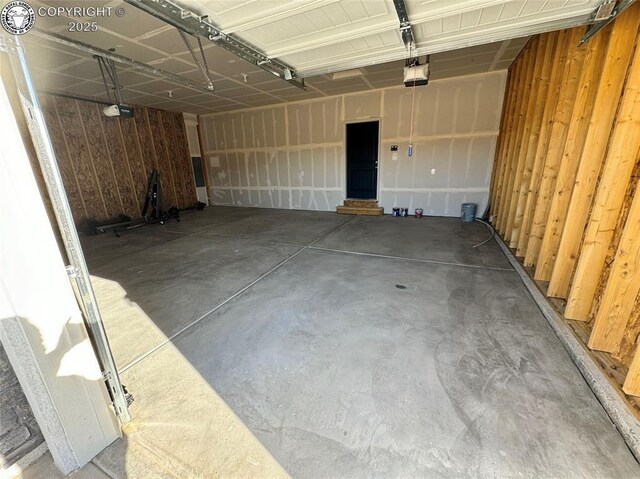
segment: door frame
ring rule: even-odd
[[[192,182],[197,200],[200,201],[198,194],[198,188],[204,188],[206,199],[205,203],[208,207],[211,203],[210,192],[210,185],[208,173],[209,166],[208,159],[204,154],[205,152],[203,145],[200,122],[200,117],[195,115],[191,116],[187,116],[187,114],[183,114],[183,121],[185,129],[185,133],[187,140],[187,145],[189,149],[189,160]],[[200,157],[205,186],[203,187],[198,187],[196,183],[192,158],[195,156]],[[189,141],[189,127],[195,127],[195,131],[199,143],[194,148],[198,150],[198,155],[193,155],[192,146]]]
[[[190,155],[191,169],[194,187],[196,192],[196,197],[197,201],[201,201],[207,205],[209,205],[209,198],[206,177],[205,173],[205,169],[208,165],[205,164],[205,159],[201,156],[196,156]],[[201,164],[202,174],[204,182],[204,186],[199,187],[196,180],[195,169],[193,163],[193,158],[199,158]],[[204,196],[206,201],[202,201],[200,197],[201,192]]]
[[[343,132],[343,154],[344,164],[342,174],[343,172],[344,185],[342,190],[344,199],[348,199],[347,194],[347,176],[348,172],[347,155],[347,125],[351,124],[375,122],[378,122],[378,141],[377,164],[376,187],[376,199],[379,203],[381,194],[381,176],[382,166],[381,155],[382,141],[381,137],[382,127],[382,117],[372,117],[365,119],[360,119],[344,121]]]

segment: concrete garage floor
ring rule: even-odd
[[[111,235],[84,238],[84,245],[116,359],[125,383],[137,398],[131,408],[135,419],[124,439],[113,444],[93,461],[107,476],[123,478],[198,477],[450,477],[640,477],[640,467],[495,242],[472,249],[489,235],[483,225],[442,218],[345,217],[331,213],[220,207],[185,213],[181,222],[148,226],[116,238]]]

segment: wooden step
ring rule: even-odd
[[[335,211],[339,214],[358,215],[378,216],[382,216],[384,212],[384,208],[380,207],[363,207],[341,206],[337,206]]]
[[[364,208],[378,208],[378,201],[374,199],[346,199],[343,203],[343,207]]]

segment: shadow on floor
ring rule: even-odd
[[[85,241],[98,298],[123,380],[136,397],[132,410],[135,419],[124,440],[112,445],[93,461],[113,477],[269,477],[290,475],[297,477],[628,477],[640,474],[639,466],[494,241],[474,250],[489,234],[481,224],[461,225],[459,220],[444,218],[351,218],[328,213],[232,208],[208,208],[162,230],[154,226],[116,241],[93,237]]]

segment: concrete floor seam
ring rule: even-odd
[[[185,215],[184,224],[171,226],[194,235],[148,254],[146,246],[175,238],[159,227],[121,242],[108,238],[88,250],[99,258],[136,248],[140,252],[114,262],[94,279],[118,365],[127,365],[122,378],[137,399],[131,407],[138,424],[97,458],[90,477],[105,477],[101,470],[117,477],[233,477],[285,477],[284,470],[293,477],[516,477],[526,470],[531,477],[638,477],[638,463],[540,311],[521,281],[514,278],[518,271],[495,242],[473,249],[486,236],[481,225],[464,225],[456,218],[429,218],[419,222],[397,221],[390,217],[373,218],[290,212],[213,208],[200,215]],[[239,219],[223,229],[214,227],[230,215]],[[215,231],[233,237],[201,236],[213,224]],[[299,243],[297,247],[264,242]]]
[[[249,237],[238,236],[219,234],[208,232],[199,232],[197,233],[193,233],[193,235],[203,237],[216,237],[230,239],[240,239],[244,240],[258,244],[273,245],[277,245],[297,247],[302,247],[306,245],[272,241],[254,240]]]
[[[210,230],[200,231],[187,234],[170,229],[166,229],[167,232],[179,234],[183,234],[187,237],[191,236],[212,237],[210,236],[232,239],[241,239],[254,242],[258,244],[268,244],[288,246],[299,247],[306,247],[316,243],[351,221],[358,216],[352,216],[347,219],[326,233],[320,236],[306,245],[274,241],[258,240],[254,240],[250,237],[238,235],[231,235],[216,233],[215,229],[233,222],[233,220],[225,221]]]
[[[119,372],[124,372],[139,363],[183,333],[234,299],[259,282],[274,271],[298,255],[308,247],[305,246],[295,253],[279,263],[274,267],[260,276],[220,303],[210,310],[206,312],[199,317],[176,332],[147,352],[143,355],[123,367]]]
[[[119,372],[122,373],[139,363],[157,351],[177,337],[185,332],[193,326],[197,324],[216,311],[261,281],[269,275],[294,258],[317,242],[329,235],[342,226],[353,220],[356,216],[353,216],[329,231],[323,234],[316,239],[273,267],[269,270],[217,305],[213,308],[179,330],[135,360],[124,366]]]
[[[310,247],[328,236],[352,221],[358,217],[356,216],[351,216],[351,217],[347,219],[326,233],[317,238],[304,247],[306,248],[305,249]]]
[[[403,257],[399,256],[360,252],[328,248],[309,246],[310,249],[322,251],[363,256],[369,256],[379,258],[393,259],[418,262],[423,263],[429,263],[449,266],[464,267],[478,269],[485,269],[499,271],[514,271],[514,268],[505,268],[486,266],[465,264],[423,259]]]

